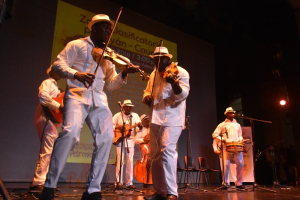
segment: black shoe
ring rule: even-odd
[[[43,189],[41,197],[40,196],[39,200],[53,200],[54,198],[54,194],[55,188],[50,188],[44,187],[44,189]]]
[[[102,200],[102,197],[101,192],[95,192],[90,194],[86,191],[85,191],[82,196],[81,200]]]
[[[236,189],[245,190],[246,189],[245,186],[241,185],[240,186],[236,186]]]
[[[168,194],[166,200],[177,200],[177,196],[170,194]]]
[[[42,185],[37,185],[35,186],[30,186],[30,192],[38,192],[38,191],[42,192],[44,188],[44,186]]]
[[[126,187],[130,189],[134,189],[137,188],[133,185],[130,185]]]
[[[145,200],[166,200],[166,198],[157,194],[158,193],[154,193],[154,194],[150,196],[144,197]]]
[[[220,188],[223,190],[227,190],[229,187],[229,185],[224,185]]]

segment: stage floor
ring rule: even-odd
[[[207,186],[202,184],[199,186],[194,185],[192,186],[200,189],[207,190],[207,192],[203,191],[198,191],[194,189],[187,189],[186,193],[183,189],[179,189],[179,200],[196,200],[200,199],[211,200],[267,200],[279,199],[284,200],[296,199],[300,199],[300,187],[278,187],[274,188],[270,186],[263,187],[263,188],[275,190],[276,193],[267,191],[263,189],[258,189],[253,192],[252,185],[246,185],[247,191],[237,191],[233,185],[229,190],[222,190],[214,191],[219,185],[215,185]],[[142,191],[143,193],[136,192],[136,191],[120,190],[103,192],[102,195],[105,200],[114,200],[118,199],[125,200],[143,200],[143,197],[152,194],[154,190],[152,186],[146,188],[141,184],[135,184],[137,191]],[[67,199],[75,199],[80,200],[82,194],[85,189],[83,184],[59,184],[59,190],[56,194],[56,200]],[[29,192],[29,183],[5,183],[5,187],[11,196],[11,199],[38,199],[34,195]],[[103,191],[112,186],[110,185],[103,185],[102,187]],[[4,198],[0,197],[1,200]]]

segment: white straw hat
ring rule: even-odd
[[[140,120],[143,121],[149,119],[149,118],[150,117],[145,114],[144,114],[140,116]]]
[[[160,46],[158,47],[156,47],[153,55],[150,55],[150,57],[155,58],[153,57],[162,56],[166,56],[170,58],[170,60],[173,56],[170,54],[169,53],[168,49],[166,47]]]
[[[225,115],[229,112],[236,113],[236,111],[234,111],[232,107],[228,107],[228,109],[227,107],[224,113]]]
[[[125,99],[122,105],[123,106],[129,106],[133,107],[134,106],[131,101],[132,100],[127,99],[126,101]]]
[[[104,14],[97,14],[99,15],[95,15],[90,22],[89,21],[88,27],[90,31],[92,30],[92,26],[96,23],[103,21],[109,22],[111,24],[111,28],[112,27],[114,23],[110,20],[109,16]]]

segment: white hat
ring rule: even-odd
[[[96,23],[103,21],[109,22],[111,24],[111,28],[112,27],[114,23],[111,21],[110,20],[109,16],[104,14],[97,14],[99,15],[95,15],[90,22],[89,21],[88,27],[90,31],[92,30],[92,26]]]
[[[52,65],[53,66],[52,64],[46,71],[47,75],[49,75],[49,74],[52,69]]]
[[[134,106],[131,101],[132,100],[127,99],[126,101],[125,99],[122,105],[123,106],[129,106],[133,107]]]
[[[225,115],[229,112],[237,113],[235,112],[237,111],[234,111],[232,107],[228,107],[228,109],[227,107],[224,113]]]
[[[143,121],[149,119],[149,118],[150,117],[145,114],[144,114],[140,116],[140,120]]]
[[[155,58],[153,57],[162,56],[166,56],[170,58],[170,60],[173,56],[170,54],[169,53],[168,49],[166,47],[160,46],[158,47],[156,47],[153,55],[150,55],[150,57]]]

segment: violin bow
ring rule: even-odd
[[[97,64],[97,66],[94,73],[95,75],[99,67],[99,65],[103,57],[104,53],[106,50],[111,38],[116,26],[118,21],[123,9],[123,7],[121,7],[117,18],[113,26],[112,31],[107,42],[108,43],[106,43],[100,58]]]
[[[156,77],[157,72],[158,74],[158,69],[160,64],[160,60],[161,56],[160,56],[159,56],[158,65],[157,67],[156,65],[156,69],[153,81],[151,94],[151,98],[153,98],[154,85]],[[161,52],[160,49],[163,45],[163,39],[160,40],[159,53],[158,51],[159,54],[160,55]]]

